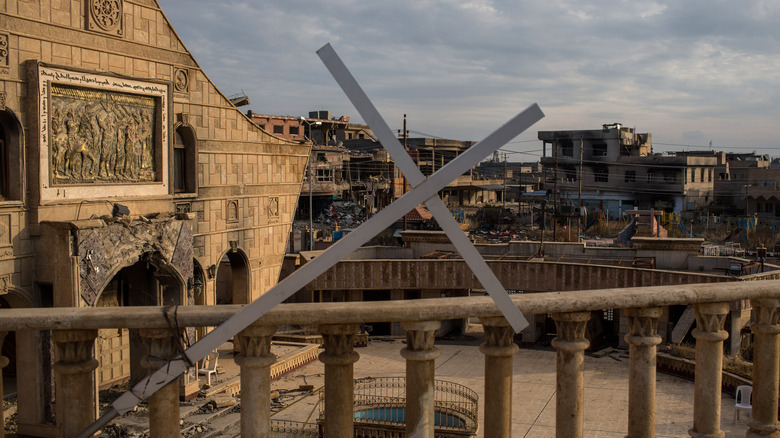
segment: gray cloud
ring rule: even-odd
[[[243,89],[251,98],[253,111],[276,114],[305,115],[311,109],[325,109],[359,118],[313,52],[330,41],[393,128],[400,127],[401,114],[408,113],[414,129],[444,137],[478,140],[528,105],[537,101],[548,116],[517,141],[534,139],[536,130],[597,128],[603,123],[620,121],[639,130],[652,132],[657,143],[684,144],[692,131],[702,133],[699,138],[712,138],[720,148],[746,147],[773,154],[778,143],[771,129],[780,115],[778,100],[780,57],[780,6],[774,1],[693,0],[682,2],[640,0],[574,1],[406,0],[390,1],[338,0],[320,3],[298,0],[281,2],[184,0],[160,0],[160,5],[208,75],[226,95]],[[539,149],[536,143],[515,143],[514,150]],[[675,148],[658,145],[657,150]]]

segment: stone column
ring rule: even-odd
[[[2,369],[6,367],[10,362],[9,358],[5,356],[0,356],[0,399],[4,393],[3,381],[2,376]],[[0,407],[0,438],[4,438],[4,430],[5,422],[4,409]],[[0,348],[4,343],[7,332],[3,331],[0,331]]]
[[[180,425],[179,390],[178,379],[174,379],[148,398],[150,438],[169,438],[181,436]],[[172,337],[171,329],[140,329],[139,333],[143,340],[147,350],[147,354],[142,361],[143,366],[152,372],[167,364],[169,360],[174,358],[178,353],[175,344],[176,340]]]
[[[61,436],[68,437],[75,436],[93,423],[96,419],[95,388],[93,382],[93,371],[98,367],[98,362],[94,357],[94,344],[97,337],[97,330],[61,330],[52,332],[52,337],[57,349],[57,360],[53,366],[58,383],[56,390],[56,413],[57,421],[60,427]]]
[[[235,361],[241,368],[240,380],[241,384],[241,436],[247,438],[257,438],[270,436],[270,390],[271,386],[270,367],[276,360],[276,356],[270,352],[272,334],[277,330],[275,326],[258,326],[252,325],[238,334],[237,339],[240,344],[240,354],[235,357]]]
[[[630,308],[625,310],[629,325],[629,333],[624,337],[629,346],[630,359],[629,370],[629,415],[628,438],[655,438],[655,405],[656,383],[656,347],[662,340],[658,333],[658,325],[659,319],[663,312],[662,308],[655,307],[653,308]]]
[[[689,430],[689,435],[698,438],[723,438],[726,434],[720,429],[721,411],[722,372],[723,352],[723,341],[728,338],[728,333],[723,329],[726,316],[729,312],[729,303],[724,301],[719,303],[702,303],[693,305],[697,325],[692,333],[696,341],[695,391],[694,396],[694,421],[693,428]]]
[[[401,350],[401,356],[406,359],[406,433],[409,438],[434,438],[434,382],[435,360],[441,353],[434,347],[435,334],[441,325],[441,321],[415,321],[413,322],[402,322],[402,327],[406,334],[407,346]]]
[[[590,317],[590,312],[572,312],[570,313],[553,313],[552,317],[556,324],[557,336],[551,343],[557,352],[556,365],[556,437],[565,438],[581,438],[583,434],[584,351],[590,343],[585,337],[585,330]]]
[[[480,350],[485,356],[485,376],[484,419],[485,437],[511,438],[512,410],[513,355],[520,349],[514,342],[514,331],[504,317],[486,317],[480,318],[485,334],[485,342],[480,346]]]
[[[353,365],[359,358],[359,354],[353,350],[354,341],[353,336],[361,331],[359,324],[324,324],[319,326],[319,330],[323,337],[325,351],[319,355],[319,360],[325,364],[325,411],[324,438],[350,438],[354,436],[353,415],[354,394],[353,379]]]
[[[748,424],[749,428],[746,438],[772,437],[776,438],[780,437],[777,418],[778,408],[778,396],[780,377],[779,362],[780,356],[780,300],[766,298],[751,300],[755,319],[751,326],[754,337],[753,383],[752,410],[751,419]]]

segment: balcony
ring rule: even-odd
[[[269,401],[272,366],[276,359],[270,352],[271,335],[282,325],[316,325],[323,338],[324,350],[318,357],[324,365],[324,406],[322,416],[325,438],[353,436],[356,412],[363,410],[362,395],[377,401],[382,392],[354,383],[353,366],[360,357],[353,347],[353,337],[360,332],[360,323],[383,321],[399,322],[406,333],[406,345],[400,353],[406,364],[405,385],[393,380],[392,405],[398,406],[403,385],[406,432],[415,436],[435,437],[435,412],[446,412],[476,423],[485,437],[511,437],[513,362],[517,350],[511,329],[488,296],[406,301],[299,304],[279,305],[233,338],[241,351],[235,362],[241,367],[242,437],[273,437]],[[694,404],[689,416],[691,437],[724,437],[721,427],[721,395],[724,324],[731,302],[750,299],[753,309],[754,360],[752,420],[746,425],[748,437],[777,435],[780,314],[780,279],[710,284],[697,284],[512,295],[511,300],[526,314],[552,314],[558,334],[554,341],[556,382],[555,403],[556,436],[583,437],[584,416],[584,354],[588,344],[585,333],[591,310],[622,309],[628,321],[629,366],[626,434],[630,437],[655,437],[656,347],[661,341],[656,328],[664,306],[693,304],[697,323]],[[218,326],[242,307],[228,306],[184,306],[174,310],[155,307],[4,309],[0,312],[0,331],[50,330],[58,353],[54,368],[57,386],[56,423],[50,435],[74,437],[95,420],[93,373],[97,365],[93,350],[98,328],[137,328],[148,349],[145,364],[154,369],[179,354],[176,345],[186,327]],[[434,334],[444,319],[479,318],[485,330],[485,341],[480,348],[484,358],[482,422],[478,422],[470,392],[452,385],[443,393],[458,393],[458,397],[435,397],[443,388],[435,379],[434,361],[438,355]],[[181,434],[179,422],[179,386],[175,381],[148,398],[150,437],[177,437]]]

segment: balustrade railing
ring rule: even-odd
[[[731,302],[750,299],[753,309],[754,357],[753,414],[748,426],[747,437],[777,436],[780,315],[780,279],[714,284],[665,286],[513,295],[511,299],[525,314],[552,314],[559,332],[553,344],[557,351],[556,436],[577,437],[583,436],[583,354],[588,345],[584,330],[591,311],[623,308],[630,327],[626,339],[630,347],[628,436],[632,438],[655,436],[655,364],[658,320],[663,306],[692,304],[698,321],[694,334],[697,342],[696,381],[690,435],[696,437],[720,437],[721,373],[725,319]],[[449,406],[475,414],[473,406],[461,407],[460,400],[470,403],[474,394],[452,386],[444,387],[436,384],[434,362],[438,354],[433,337],[442,320],[479,317],[485,329],[485,342],[480,348],[485,358],[483,432],[488,437],[511,437],[512,357],[517,351],[510,328],[489,297],[464,297],[382,302],[353,302],[279,305],[235,337],[240,353],[236,361],[241,368],[242,390],[242,437],[272,437],[280,427],[271,423],[269,399],[272,363],[277,359],[270,352],[271,336],[279,325],[316,324],[325,341],[320,360],[325,363],[324,438],[352,436],[355,394],[363,392],[363,383],[353,384],[353,365],[359,358],[353,347],[353,336],[358,333],[360,323],[398,321],[407,333],[406,347],[400,353],[406,360],[405,416],[407,431],[417,430],[418,436],[433,437],[436,394],[449,393]],[[56,435],[72,438],[95,420],[95,395],[93,375],[96,364],[93,345],[99,328],[138,328],[147,345],[147,367],[159,366],[177,353],[171,323],[176,328],[216,326],[239,310],[242,306],[183,306],[165,316],[165,309],[157,307],[0,309],[0,333],[23,330],[51,330],[58,353],[54,368],[57,390]],[[149,399],[150,427],[152,437],[179,437],[178,386],[174,385]],[[0,357],[0,366],[8,362]]]

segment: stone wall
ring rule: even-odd
[[[214,86],[179,39],[157,3],[150,0],[118,1],[118,9],[100,12],[90,8],[91,1],[43,0],[39,2],[8,1],[0,4],[4,27],[0,31],[0,47],[6,42],[6,55],[0,54],[0,90],[5,111],[18,121],[23,140],[8,149],[26,147],[19,184],[26,182],[28,195],[15,200],[0,201],[0,278],[10,275],[9,284],[34,296],[33,242],[40,233],[37,224],[44,222],[65,222],[109,215],[112,203],[120,202],[129,208],[132,216],[160,213],[192,212],[193,255],[203,268],[217,264],[228,250],[241,251],[248,261],[251,274],[252,297],[256,297],[275,284],[279,272],[308,154],[308,146],[279,138],[256,127]],[[165,86],[170,101],[162,110],[169,135],[161,140],[161,153],[169,159],[174,131],[181,126],[191,129],[195,140],[194,158],[190,170],[195,176],[195,184],[183,193],[175,193],[171,183],[163,191],[139,192],[134,184],[116,184],[100,188],[93,194],[62,195],[63,190],[52,198],[42,197],[43,190],[54,188],[38,160],[45,153],[39,132],[45,130],[48,120],[40,115],[37,105],[43,98],[34,94],[37,81],[30,73],[40,65],[75,73],[154,83]],[[174,173],[168,159],[159,181],[169,180]],[[207,302],[213,302],[213,281],[206,281]],[[45,242],[38,242],[38,250],[46,252]],[[9,242],[8,250],[3,251],[3,242]],[[29,209],[29,220],[22,212]]]

